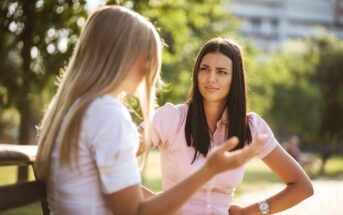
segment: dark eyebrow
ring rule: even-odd
[[[205,64],[202,64],[199,66],[209,68],[209,66]]]
[[[217,70],[227,70],[227,68],[225,67],[216,67]],[[204,67],[209,68],[210,66],[206,64],[201,64],[200,67]]]

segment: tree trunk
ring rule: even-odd
[[[332,156],[333,152],[334,151],[330,149],[328,145],[324,146],[324,150],[322,150],[321,157],[321,166],[319,171],[319,175],[324,175],[325,173],[325,166],[328,159]]]
[[[29,143],[30,139],[30,110],[28,106],[27,105],[22,105],[24,106],[20,108],[20,115],[21,117],[20,122],[19,137],[18,141],[20,145],[26,145]],[[28,180],[28,167],[26,166],[21,166],[18,168],[17,181],[18,183],[23,182]],[[24,101],[19,102],[23,104],[26,103],[28,102]]]
[[[27,145],[30,141],[30,131],[31,111],[30,80],[30,76],[32,73],[30,66],[31,62],[31,49],[33,42],[33,37],[32,39],[33,31],[35,2],[29,1],[24,1],[23,6],[23,19],[24,27],[23,31],[21,35],[21,39],[23,42],[23,46],[21,54],[23,59],[22,74],[22,84],[20,89],[20,98],[18,104],[18,109],[20,113],[20,125],[18,141],[20,145]],[[18,174],[17,181],[20,182],[27,181],[28,177],[28,166],[23,166],[18,168]]]
[[[320,170],[319,171],[319,175],[324,175],[325,173],[325,165],[328,159],[326,159],[322,157],[321,162]]]

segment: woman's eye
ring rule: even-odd
[[[218,73],[221,74],[226,74],[224,75],[229,74],[227,72],[223,70],[219,70]]]

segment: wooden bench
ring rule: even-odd
[[[10,185],[0,186],[0,211],[8,210],[8,209],[21,207],[34,202],[40,201],[43,215],[47,215],[50,214],[48,204],[46,197],[46,186],[44,182],[37,180],[33,181],[25,182]],[[12,165],[17,166],[23,166],[27,165],[32,167],[35,174],[35,170],[33,164],[35,160],[38,147],[34,145],[20,145],[4,144],[0,143],[0,166],[8,166]]]

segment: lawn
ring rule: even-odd
[[[242,184],[238,188],[236,192],[236,197],[243,193],[266,188],[274,183],[280,183],[280,180],[264,165],[262,161],[254,159],[247,164],[246,169],[244,180]],[[143,173],[143,184],[154,191],[160,191],[161,187],[159,161],[159,151],[153,150],[149,155],[149,159],[145,169]],[[331,158],[328,162],[326,166],[326,174],[323,178],[343,178],[343,156],[336,156]],[[25,207],[0,213],[0,215],[32,215],[41,214],[39,202]],[[16,167],[0,167],[0,185],[9,184],[15,182],[16,174]],[[313,172],[317,172],[319,165],[319,159],[317,159],[313,168],[309,171]],[[33,175],[31,170],[30,175],[30,179],[33,180]],[[319,177],[314,175],[313,177],[315,178]]]

